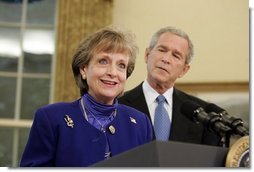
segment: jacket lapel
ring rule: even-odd
[[[126,95],[126,101],[128,101],[128,105],[129,104],[133,107],[144,113],[148,115],[149,119],[151,119],[150,115],[146,102],[142,87],[143,81],[142,83],[138,85],[138,86],[133,89],[131,94],[126,93],[127,97]]]
[[[188,137],[189,137],[191,131],[190,130],[190,125],[191,125],[194,123],[187,118],[181,112],[181,107],[183,103],[184,99],[185,101],[186,99],[185,95],[181,94],[182,93],[178,90],[174,88],[173,97],[173,107],[172,114],[171,129],[170,140],[183,141],[185,141],[189,139]]]

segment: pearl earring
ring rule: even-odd
[[[84,80],[86,79],[86,75],[84,73],[82,76],[83,81]]]

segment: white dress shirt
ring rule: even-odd
[[[148,80],[145,80],[142,85],[143,91],[146,101],[148,107],[152,122],[153,125],[154,123],[154,116],[155,110],[158,104],[156,100],[156,99],[160,94],[155,91],[149,84],[147,81]],[[170,121],[172,121],[172,104],[173,87],[172,87],[163,94],[167,102],[167,103],[164,104],[165,107],[168,112]]]

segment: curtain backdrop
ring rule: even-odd
[[[86,36],[92,32],[100,28],[112,23],[112,14],[113,0],[58,0],[58,12],[57,16],[58,20],[57,26],[56,59],[56,65],[54,89],[54,102],[61,101],[71,101],[81,96],[80,95],[79,90],[75,83],[71,68],[72,57],[80,41]]]

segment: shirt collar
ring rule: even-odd
[[[148,80],[145,80],[142,86],[143,88],[144,95],[148,106],[149,106],[156,101],[156,98],[160,95],[157,91],[153,89],[147,81]],[[172,107],[172,98],[173,90],[174,90],[172,86],[171,88],[166,91],[163,95],[166,99],[168,104]]]

